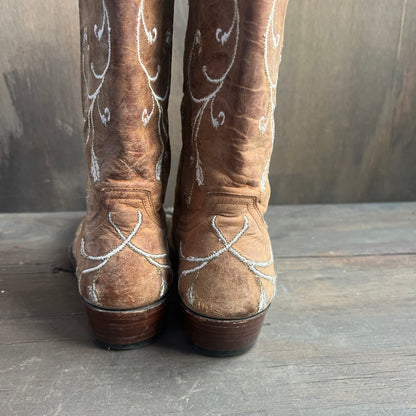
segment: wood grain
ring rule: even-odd
[[[321,0],[306,0],[290,3],[287,16],[284,52],[280,75],[276,121],[277,143],[272,161],[271,177],[272,189],[272,203],[297,203],[414,200],[416,196],[415,180],[416,134],[416,73],[415,41],[416,37],[416,5],[414,1],[400,0],[355,0],[346,2]]]
[[[78,5],[76,0],[58,2],[51,0],[40,1],[30,0],[22,2],[3,1],[0,17],[2,58],[0,64],[0,210],[4,212],[17,211],[35,211],[74,210],[84,208],[84,194],[85,172],[81,129],[82,119],[80,104],[79,43]]]
[[[416,196],[416,79],[416,2],[407,0],[303,0],[289,2],[283,58],[280,75],[276,121],[276,145],[271,167],[272,203],[306,203],[415,200]],[[0,16],[2,58],[0,66],[0,212],[81,210],[85,208],[84,196],[85,168],[83,150],[79,63],[78,5],[76,0],[67,0],[63,2],[28,0],[24,2],[4,2]],[[177,0],[173,44],[172,90],[169,110],[173,167],[167,193],[167,205],[172,205],[181,140],[180,114],[179,110],[182,92],[182,56],[187,13],[187,0]]]
[[[412,416],[416,414],[416,234],[414,224],[416,203],[392,203],[388,204],[370,204],[272,207],[268,216],[274,251],[277,255],[278,295],[266,317],[258,343],[247,355],[230,359],[215,359],[195,354],[186,340],[183,323],[172,313],[167,330],[156,344],[140,350],[123,352],[106,351],[95,347],[89,333],[73,275],[60,269],[65,267],[65,251],[80,213],[32,214],[2,214],[0,220],[0,415],[70,415],[91,414],[106,416],[110,414],[139,415],[331,415],[399,415]],[[26,253],[25,262],[21,263],[18,253]]]

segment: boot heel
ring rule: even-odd
[[[182,304],[182,307],[185,317],[188,334],[191,342],[198,351],[204,354],[214,356],[232,356],[242,354],[251,348],[255,343],[261,330],[262,325],[267,310],[248,318],[223,320],[206,317],[195,313]]]
[[[113,349],[118,350],[139,348],[152,342],[161,331],[164,325],[167,302],[166,298],[147,307],[133,310],[105,310],[86,303],[85,307],[90,327],[97,342],[101,346],[107,349]]]

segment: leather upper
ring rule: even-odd
[[[274,115],[278,74],[283,38],[284,19],[286,14],[287,0],[190,0],[190,5],[184,61],[184,95],[182,104],[183,144],[177,183],[173,229],[173,237],[179,260],[179,293],[184,304],[193,311],[208,317],[226,319],[250,317],[264,310],[270,303],[275,293],[275,277],[270,240],[263,217],[270,197],[268,173],[274,138]]]
[[[131,0],[127,1],[105,0],[80,0],[80,9],[82,93],[85,124],[84,131],[85,145],[89,174],[87,181],[87,213],[77,233],[73,246],[73,254],[76,261],[80,293],[87,302],[106,309],[130,309],[146,306],[165,296],[172,282],[172,269],[169,261],[165,215],[162,207],[170,162],[168,133],[167,104],[169,95],[173,4],[173,0]]]

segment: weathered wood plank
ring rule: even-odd
[[[386,256],[343,257],[325,258],[289,258],[281,259],[278,264],[278,296],[271,312],[276,314],[275,319],[283,312],[311,314],[329,311],[333,314],[345,312],[370,313],[375,316],[370,319],[375,319],[377,314],[387,315],[396,307],[413,316],[409,325],[415,325],[416,316],[413,312],[416,306],[416,280],[413,275],[416,270],[416,255],[392,255]],[[0,315],[4,325],[0,332],[0,342],[5,342],[10,329],[17,323],[32,318],[41,321],[31,332],[21,331],[24,336],[29,337],[38,330],[42,331],[42,325],[48,325],[53,322],[72,317],[76,321],[83,312],[79,299],[75,279],[72,274],[62,272],[54,274],[0,274],[2,302],[0,306]],[[18,332],[13,335],[19,342],[37,341],[52,339],[49,333],[44,340],[36,335],[35,339],[18,337]],[[413,339],[416,343],[416,331],[412,335],[404,333],[396,340],[399,346],[402,339]],[[6,325],[5,320],[12,322]]]
[[[10,266],[14,266],[14,271],[23,270],[27,273],[53,271],[57,266],[69,267],[68,256],[68,250],[76,229],[82,218],[83,213],[77,212],[61,213],[19,214],[0,214],[0,272],[10,272]]]
[[[340,351],[335,354],[324,349],[321,356],[309,355],[306,347],[301,357],[287,349],[274,349],[274,357],[265,350],[252,351],[250,355],[229,360],[215,360],[191,354],[187,350],[177,351],[160,344],[151,348],[120,353],[101,351],[90,345],[72,344],[70,352],[66,343],[59,342],[48,345],[29,344],[3,348],[2,355],[13,352],[20,358],[3,366],[9,377],[4,379],[2,396],[7,400],[1,403],[0,411],[5,415],[61,414],[66,415],[93,414],[103,416],[118,414],[129,415],[263,415],[357,415],[370,416],[386,414],[411,416],[415,414],[414,389],[414,348],[362,355]]]
[[[277,296],[268,314],[258,343],[248,354],[230,359],[214,359],[195,354],[186,340],[183,322],[173,313],[166,331],[157,343],[141,350],[116,352],[99,349],[92,342],[73,275],[63,271],[52,273],[50,267],[58,265],[82,213],[1,215],[0,220],[0,264],[8,259],[0,275],[0,415],[35,415],[123,414],[158,415],[312,415],[400,415],[411,416],[416,414],[416,234],[414,224],[416,203],[273,207],[268,214],[274,249],[285,248],[277,264],[278,282]],[[18,265],[15,250],[27,253],[28,264]],[[36,269],[36,261],[29,256],[46,261]]]
[[[217,360],[193,354],[186,340],[181,322],[174,322],[155,346],[136,351],[117,353],[97,349],[92,343],[78,304],[72,316],[68,306],[77,302],[75,285],[68,291],[67,276],[28,276],[21,282],[14,280],[14,304],[8,304],[9,319],[1,319],[0,365],[2,369],[1,414],[51,414],[58,412],[71,415],[92,411],[98,415],[115,414],[136,414],[141,407],[141,415],[173,414],[270,415],[281,414],[335,415],[352,414],[369,415],[385,413],[411,415],[415,410],[416,353],[415,278],[416,256],[396,256],[380,265],[380,257],[345,259],[301,259],[283,259],[280,266],[280,291],[268,315],[258,345],[245,356],[227,360]],[[47,293],[32,289],[24,296],[22,287],[31,289],[36,278],[42,279],[44,286],[52,285],[54,289]],[[60,301],[65,295],[73,299],[65,304]],[[31,306],[31,312],[21,300],[23,296]],[[56,291],[57,299],[51,302],[51,291]]]
[[[271,206],[266,216],[269,226],[270,235],[273,242],[276,257],[309,256],[344,256],[403,253],[416,253],[416,229],[415,225],[416,203],[396,203],[374,204],[352,204],[289,206]]]
[[[267,214],[267,219],[276,257],[361,255],[411,253],[416,253],[416,232],[414,224],[416,213],[416,203],[387,203],[383,204],[367,204],[283,206],[271,206]],[[0,214],[0,273],[5,272],[50,272],[58,268],[66,269],[70,267],[67,256],[67,251],[83,213],[79,212],[54,213]]]

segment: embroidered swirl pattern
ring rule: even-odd
[[[206,110],[209,105],[210,116],[213,127],[217,129],[224,124],[226,116],[224,112],[220,110],[215,116],[214,107],[215,99],[222,87],[226,78],[234,64],[237,52],[239,37],[240,14],[239,13],[238,0],[234,0],[234,15],[232,23],[228,30],[217,28],[216,33],[216,40],[222,47],[228,42],[232,33],[235,32],[232,58],[230,63],[223,74],[217,78],[209,75],[206,65],[203,65],[201,69],[203,75],[206,80],[216,88],[207,95],[199,98],[192,90],[191,83],[191,65],[195,55],[201,53],[202,45],[201,33],[198,29],[194,36],[190,52],[187,68],[188,89],[191,99],[195,104],[200,105],[193,122],[192,127],[192,134],[191,138],[195,155],[191,159],[191,165],[195,164],[195,180],[200,187],[204,182],[204,174],[198,146],[198,142],[200,126]],[[192,191],[187,199],[187,203],[189,204],[192,196]]]
[[[276,92],[278,81],[278,69],[273,77],[269,64],[270,58],[270,45],[274,53],[277,50],[280,44],[281,37],[280,33],[275,34],[275,24],[274,20],[275,18],[276,0],[274,0],[272,6],[271,12],[269,17],[265,35],[264,57],[265,69],[267,75],[267,79],[269,83],[270,99],[267,114],[262,116],[259,121],[259,129],[262,134],[266,132],[269,125],[270,127],[272,138],[272,147],[275,139],[275,127],[274,116],[276,105]],[[262,178],[260,184],[261,190],[264,191],[267,181],[270,163],[270,159],[269,159],[263,171]]]
[[[94,91],[90,93],[90,88],[87,75],[86,61],[89,51],[88,34],[86,29],[84,29],[82,44],[82,54],[81,61],[82,71],[86,92],[89,102],[87,117],[87,131],[85,143],[86,147],[91,140],[90,148],[91,160],[91,175],[94,182],[98,182],[100,178],[100,170],[98,160],[94,150],[95,127],[94,124],[94,110],[96,106],[102,125],[106,127],[111,117],[110,111],[107,106],[102,110],[100,106],[100,93],[105,81],[105,78],[110,65],[111,55],[111,29],[109,21],[108,11],[104,0],[102,0],[103,17],[100,28],[96,23],[94,26],[94,34],[98,42],[102,42],[104,33],[106,33],[107,47],[107,57],[104,69],[98,73],[92,61],[90,64],[89,69],[94,79],[98,81],[98,85]]]
[[[262,278],[273,282],[275,286],[276,276],[274,275],[269,275],[260,271],[259,268],[264,268],[273,265],[273,255],[271,245],[270,248],[270,259],[264,262],[258,262],[251,260],[240,253],[233,247],[243,236],[249,227],[249,223],[248,219],[244,214],[244,224],[240,231],[229,242],[225,237],[222,232],[218,227],[216,223],[217,216],[212,217],[211,226],[219,240],[223,245],[223,247],[204,257],[184,256],[182,248],[182,241],[180,241],[179,254],[181,259],[187,262],[194,263],[200,263],[195,266],[181,271],[180,277],[185,276],[192,273],[196,273],[195,277],[192,281],[188,289],[187,296],[188,302],[192,305],[194,301],[193,291],[193,287],[198,275],[199,271],[206,267],[211,261],[218,258],[224,253],[229,252],[235,257],[248,267],[248,268],[255,276],[261,291],[258,311],[263,310],[267,305],[267,299],[261,279]]]
[[[140,4],[137,21],[137,32],[136,36],[137,46],[137,54],[139,63],[146,77],[152,100],[152,107],[149,113],[148,108],[144,108],[141,117],[144,127],[148,124],[157,109],[158,115],[157,125],[158,135],[161,146],[161,152],[156,164],[155,172],[157,180],[161,180],[163,161],[166,156],[165,151],[165,143],[168,139],[167,121],[164,109],[165,104],[169,95],[170,85],[170,72],[171,59],[170,55],[172,38],[172,34],[168,31],[165,35],[165,41],[169,56],[165,58],[169,63],[168,78],[165,93],[162,95],[157,94],[155,90],[154,85],[159,79],[161,71],[161,65],[157,64],[156,72],[152,75],[143,63],[142,56],[141,32],[144,31],[145,37],[149,45],[155,44],[158,34],[156,26],[151,30],[148,29],[144,18],[144,0],[142,0]]]
[[[112,218],[112,213],[109,211],[108,218],[109,222],[116,232],[116,233],[121,240],[120,244],[112,250],[105,254],[98,256],[94,256],[87,254],[85,247],[85,242],[83,237],[81,241],[80,254],[86,259],[91,261],[98,262],[98,264],[90,268],[82,270],[81,276],[88,273],[97,271],[106,265],[111,258],[127,247],[137,254],[143,256],[147,261],[158,269],[169,269],[172,267],[168,264],[160,263],[161,260],[167,261],[167,253],[159,254],[151,254],[133,244],[132,239],[137,235],[142,224],[143,217],[141,211],[138,209],[138,220],[130,233],[126,236],[114,222]],[[97,277],[97,273],[93,280],[90,290],[90,295],[93,300],[97,302],[97,297],[95,289],[95,285]],[[160,296],[162,297],[166,291],[166,280],[161,276],[161,291]]]
[[[86,147],[90,142],[91,166],[91,175],[94,182],[98,182],[100,178],[100,170],[97,156],[94,151],[95,128],[94,123],[94,112],[97,111],[103,127],[106,127],[112,116],[108,107],[102,109],[100,105],[100,93],[110,66],[111,56],[111,30],[108,12],[105,1],[102,0],[103,16],[101,26],[94,24],[94,34],[98,42],[107,41],[107,55],[104,68],[101,72],[97,71],[92,61],[88,69],[98,84],[95,90],[91,93],[87,73],[87,58],[90,50],[87,29],[83,29],[82,50],[81,64],[86,93],[89,103],[86,122],[87,128],[85,143]],[[148,30],[144,18],[144,0],[142,0],[139,7],[137,25],[137,51],[138,61],[146,76],[152,100],[152,108],[150,112],[145,108],[141,116],[144,127],[148,124],[157,108],[158,114],[158,133],[162,149],[156,165],[156,177],[160,181],[163,161],[165,154],[165,141],[168,137],[166,122],[163,105],[166,101],[169,94],[169,82],[164,95],[158,95],[152,85],[158,81],[162,66],[157,66],[156,73],[151,75],[143,62],[141,54],[141,32],[143,28],[148,44],[152,45],[157,39],[157,29]],[[93,256],[86,252],[84,238],[82,238],[80,252],[81,256],[90,261],[98,263],[95,266],[81,270],[79,284],[83,275],[97,271],[104,267],[114,255],[118,254],[127,247],[137,254],[144,257],[149,263],[155,266],[161,278],[161,286],[160,297],[164,295],[167,289],[167,283],[160,269],[170,269],[167,253],[159,254],[152,254],[143,250],[132,243],[132,239],[137,235],[142,224],[143,216],[139,209],[137,222],[127,237],[113,221],[111,211],[108,215],[108,220],[122,242],[117,247],[103,255]],[[89,296],[94,302],[98,302],[95,286],[98,275],[96,273],[89,288]],[[166,45],[169,51],[171,50],[171,33],[167,32],[165,38]],[[167,60],[170,62],[170,55]]]

